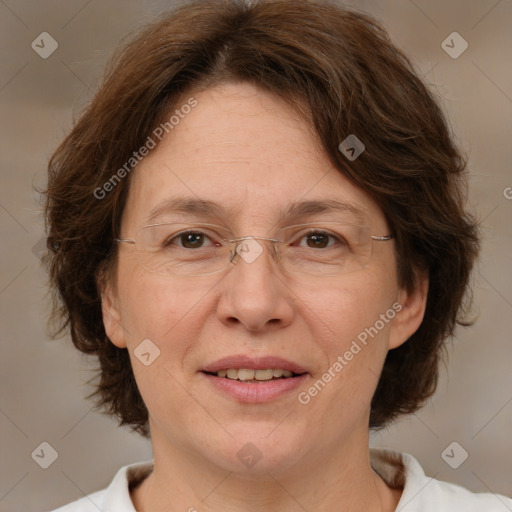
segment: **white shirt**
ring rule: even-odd
[[[370,448],[371,465],[390,487],[404,487],[396,512],[512,512],[512,499],[492,493],[474,493],[460,486],[436,480],[426,476],[419,463],[412,455],[391,450]],[[152,460],[123,467],[117,473],[108,488],[89,495],[54,511],[55,512],[99,512],[136,512],[130,497],[129,485],[134,486],[142,480],[152,471],[153,465]]]

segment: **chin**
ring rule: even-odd
[[[305,435],[301,435],[297,432],[291,432],[284,428],[279,432],[279,424],[274,422],[273,429],[265,428],[262,434],[261,424],[249,425],[245,424],[245,428],[239,427],[236,434],[224,437],[222,443],[216,444],[215,453],[208,454],[208,458],[214,457],[213,462],[225,470],[238,474],[241,478],[261,480],[269,479],[269,473],[273,475],[287,471],[300,461],[305,450],[304,441]]]

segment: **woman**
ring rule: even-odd
[[[58,510],[62,512],[98,510],[135,511],[301,510],[314,511],[504,511],[512,509],[512,500],[491,494],[474,494],[458,486],[429,479],[411,455],[368,448],[369,430],[381,428],[400,415],[415,412],[436,389],[440,350],[457,323],[463,323],[464,298],[478,246],[476,224],[464,210],[464,162],[452,141],[441,111],[402,53],[392,45],[382,28],[370,18],[327,2],[295,0],[189,2],[146,29],[117,55],[103,86],[50,161],[47,208],[49,268],[56,295],[56,314],[80,351],[97,356],[100,364],[99,403],[122,423],[151,438],[154,460],[120,469],[109,488]]]

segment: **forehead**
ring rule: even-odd
[[[323,209],[317,203],[341,204],[346,214],[352,212],[359,220],[363,218],[374,219],[382,215],[377,206],[365,192],[350,182],[327,160],[311,127],[283,100],[246,84],[229,84],[190,94],[198,101],[196,106],[175,125],[152,152],[142,160],[134,172],[123,222],[139,224],[166,210],[179,209],[219,215],[226,215],[241,222],[255,224],[269,220],[275,221],[288,214],[304,213],[309,209],[311,215]]]

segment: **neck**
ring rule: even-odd
[[[358,442],[351,440],[338,449],[327,454],[318,453],[282,471],[277,468],[263,470],[250,476],[227,471],[207,460],[173,445],[166,444],[166,450],[155,450],[154,470],[131,494],[137,512],[183,511],[196,512],[233,512],[237,511],[252,512],[263,510],[270,512],[286,510],[292,512],[336,510],[342,512],[354,512],[362,510],[369,512],[391,512],[395,510],[402,491],[390,489],[371,467],[369,458],[368,437]],[[152,441],[162,447],[161,440],[153,436]]]

